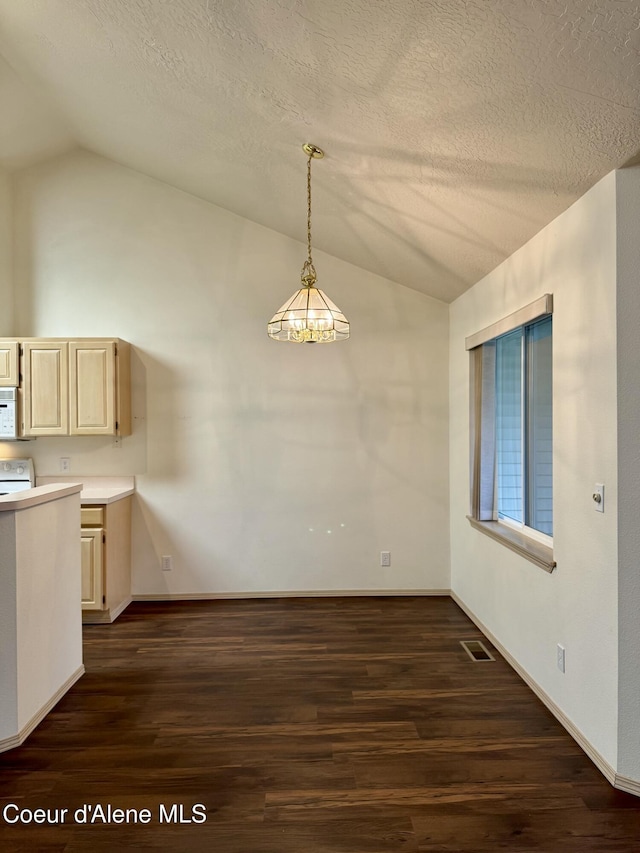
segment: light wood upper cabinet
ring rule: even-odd
[[[23,339],[20,343],[22,382],[20,390],[21,436],[51,435],[129,435],[131,431],[130,402],[130,346],[120,339],[92,339],[60,340]]]
[[[26,436],[49,435],[65,435],[69,433],[68,406],[68,346],[66,342],[39,340],[22,343],[22,376],[23,382],[21,399],[22,405],[21,434]]]
[[[19,345],[17,340],[12,340],[0,339],[0,386],[9,387],[13,387],[18,386],[19,382],[18,367],[18,349]]]
[[[104,435],[113,433],[116,420],[116,402],[115,379],[116,341],[101,342],[90,340],[89,341],[69,341],[70,395],[70,434],[75,435],[89,434]]]

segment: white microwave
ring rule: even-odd
[[[15,439],[18,437],[17,390],[14,386],[10,388],[0,388],[0,440]]]

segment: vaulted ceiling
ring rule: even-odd
[[[313,163],[313,246],[439,299],[451,301],[502,261],[608,172],[634,159],[640,149],[640,3],[618,0],[21,0],[0,0],[0,165],[13,170],[78,145],[182,189],[292,237],[306,239],[305,156],[300,146],[307,140],[325,149],[326,159]]]

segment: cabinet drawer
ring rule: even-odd
[[[81,526],[104,527],[104,506],[81,506]]]

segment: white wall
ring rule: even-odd
[[[12,222],[13,216],[11,179],[7,171],[0,167],[0,336],[11,335],[13,323],[13,293],[12,270]]]
[[[640,667],[637,662],[640,645],[640,464],[639,446],[640,428],[640,341],[638,332],[640,320],[640,242],[638,238],[638,224],[640,220],[640,166],[616,172],[618,238],[617,243],[617,279],[618,461],[619,633],[619,723],[618,770],[621,775],[640,781]]]
[[[487,277],[452,304],[450,315],[450,456],[452,589],[561,709],[612,767],[617,766],[617,600],[616,311],[616,212],[615,176],[613,172]],[[557,569],[550,575],[469,526],[465,516],[469,510],[469,422],[468,359],[463,338],[548,292],[554,295],[553,335],[554,421],[554,547]],[[606,486],[606,513],[596,514],[591,496],[596,481]],[[566,647],[566,674],[556,667],[556,643]]]
[[[134,522],[134,594],[229,592],[448,589],[448,306],[319,252],[313,253],[320,284],[352,322],[352,339],[329,346],[299,346],[273,342],[266,335],[266,321],[297,287],[305,249],[301,244],[97,156],[77,152],[18,174],[15,181],[16,333],[23,336],[119,336],[134,344],[134,434],[117,450],[107,438],[43,439],[8,450],[34,456],[38,475],[58,474],[58,457],[71,456],[72,474],[136,474],[138,491]],[[175,571],[162,574],[159,563],[161,554],[173,554]],[[392,567],[379,567],[379,550],[392,551]],[[304,207],[301,203],[301,237],[304,232]]]

